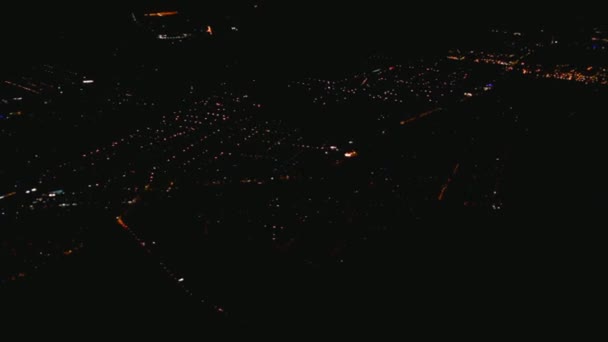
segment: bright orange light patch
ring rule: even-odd
[[[180,13],[177,11],[165,11],[161,12],[149,13],[145,14],[146,17],[161,17],[178,15]]]
[[[129,228],[128,226],[123,220],[121,216],[118,216],[116,219],[118,224],[124,229],[128,229]]]

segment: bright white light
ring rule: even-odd
[[[83,80],[83,84],[90,84],[94,83],[94,80]]]
[[[180,278],[179,280],[178,278],[178,282],[180,282],[180,283],[184,281],[184,278]]]

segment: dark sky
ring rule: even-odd
[[[185,9],[198,15],[237,12],[255,2],[260,3],[260,11],[264,12],[269,22],[287,25],[294,30],[297,26],[320,25],[330,29],[370,27],[379,26],[384,28],[404,25],[414,28],[418,33],[437,32],[449,28],[472,26],[482,23],[517,22],[561,22],[565,24],[579,21],[584,17],[595,17],[601,19],[601,15],[582,4],[573,4],[567,8],[529,4],[520,7],[516,2],[509,2],[508,6],[493,3],[486,5],[475,5],[464,2],[448,3],[434,1],[418,2],[410,1],[396,5],[394,1],[381,0],[369,1],[280,1],[224,0],[220,1],[164,0],[118,2],[114,3],[97,0],[78,2],[56,1],[41,2],[29,0],[25,0],[9,5],[3,5],[0,17],[4,26],[10,26],[13,34],[20,34],[28,28],[70,28],[79,27],[88,31],[99,25],[109,25],[114,20],[133,10],[154,10]]]
[[[373,1],[270,1],[258,0],[260,6],[254,28],[259,44],[268,51],[286,49],[292,50],[296,53],[325,53],[329,55],[349,53],[361,49],[371,50],[391,48],[404,52],[444,50],[446,46],[459,44],[462,40],[489,25],[499,23],[514,23],[526,24],[542,22],[575,27],[584,21],[584,16],[593,17],[594,13],[582,5],[571,5],[566,11],[553,7],[549,10],[539,5],[527,4],[524,8],[512,2],[502,8],[494,3],[481,7],[459,3],[446,4],[438,2],[407,2],[396,5],[394,1],[379,0]],[[164,10],[178,9],[196,16],[213,18],[228,14],[252,14],[244,12],[243,8],[251,8],[252,0],[193,1],[179,0],[127,1],[112,3],[105,1],[94,0],[83,2],[52,1],[42,2],[24,0],[15,4],[3,6],[0,16],[0,34],[2,38],[5,64],[15,61],[20,61],[46,54],[47,50],[60,48],[54,44],[58,37],[65,37],[71,40],[70,48],[77,49],[112,41],[128,27],[130,11]]]

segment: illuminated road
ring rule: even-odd
[[[450,184],[452,183],[454,178],[457,174],[459,170],[461,164],[457,163],[456,164],[453,169],[451,177],[449,177],[445,184],[442,186],[440,192],[438,196],[438,201],[443,201],[445,198],[446,193]]]
[[[161,12],[157,12],[144,14],[144,16],[149,17],[159,17],[174,16],[179,14],[179,12],[177,11],[165,11]]]
[[[0,196],[0,200],[8,198],[13,196],[17,194],[16,192],[13,192]]]
[[[225,315],[227,314],[223,307],[218,305],[212,304],[202,296],[196,295],[194,291],[188,286],[188,283],[185,278],[172,271],[166,262],[162,261],[160,257],[154,255],[151,246],[156,246],[156,241],[148,242],[142,238],[135,232],[123,221],[122,216],[117,216],[117,222],[130,236],[145,254],[147,257],[154,257],[152,262],[158,262],[153,260],[159,260],[158,265],[162,272],[171,280],[189,297],[196,298],[197,301],[221,315]]]
[[[440,107],[422,113],[418,115],[402,121],[401,120],[400,125],[406,125],[413,122],[432,114],[440,111],[444,109]]]

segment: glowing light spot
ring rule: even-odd
[[[349,151],[351,152],[347,152],[343,155],[347,158],[354,158],[358,156],[358,152],[356,151]]]

